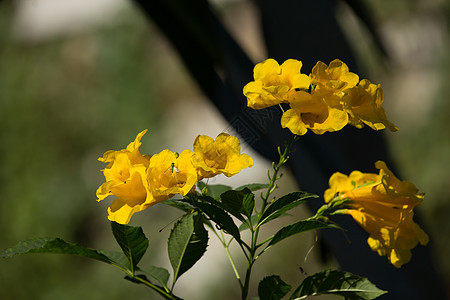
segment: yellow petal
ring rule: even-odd
[[[254,69],[254,78],[255,80],[245,85],[243,92],[247,99],[248,106],[254,109],[260,109],[275,105],[282,103],[287,103],[291,96],[289,95],[297,90],[308,90],[310,85],[310,77],[300,73],[302,65],[300,61],[292,59],[287,60],[280,66],[274,59],[268,59],[256,65]]]
[[[312,131],[317,134],[322,134],[326,132],[332,132],[337,131],[343,128],[348,122],[348,117],[347,113],[341,110],[333,108],[330,107],[328,111],[328,116],[325,120],[324,122],[316,122],[311,128]]]
[[[330,179],[330,188],[324,193],[325,201],[330,202],[337,193],[340,199],[350,199],[346,203],[347,209],[342,212],[349,214],[365,230],[371,235],[368,241],[369,246],[380,255],[386,255],[391,263],[396,267],[400,267],[411,259],[411,250],[419,244],[425,245],[429,241],[428,235],[413,221],[413,209],[423,200],[423,194],[418,194],[418,190],[412,183],[400,180],[389,170],[384,162],[378,161],[375,166],[380,170],[380,174],[364,173],[353,171],[349,177],[339,173],[333,174]]]
[[[145,130],[138,134],[134,142],[130,143],[127,148],[117,151],[107,151],[99,160],[108,164],[104,170],[102,170],[106,180],[106,182],[99,187],[96,193],[99,201],[113,195],[117,197],[108,210],[109,214],[109,218],[123,224],[128,223],[133,213],[144,209],[150,206],[154,202],[153,195],[148,188],[148,183],[146,179],[147,170],[149,163],[149,156],[145,155],[141,155],[138,148],[141,146],[140,140],[147,130]]]
[[[244,87],[243,92],[247,99],[247,106],[248,106],[254,109],[261,109],[275,105],[285,102],[285,101],[276,96],[285,94],[289,88],[286,86],[273,86],[267,87],[263,85],[263,82],[259,81],[254,81],[249,83]]]
[[[157,154],[153,155],[150,160],[150,164],[147,173],[147,178],[151,190],[155,197],[155,201],[158,202],[166,200],[176,194],[186,195],[193,187],[197,181],[197,173],[191,161],[192,155],[192,151],[188,150],[184,150],[178,157],[171,151],[166,149]]]
[[[399,130],[396,126],[387,120],[385,111],[382,105],[383,101],[383,91],[380,85],[371,84],[368,79],[363,79],[357,86],[347,91],[344,97],[347,109],[351,117],[353,124],[358,125],[363,123],[375,130],[380,130],[387,127],[393,132]]]
[[[323,88],[330,89],[332,93],[337,93],[346,89],[354,87],[358,83],[359,79],[358,75],[350,72],[346,64],[339,60],[335,58],[328,66],[322,62],[318,62],[313,69],[311,74],[312,82],[317,85],[317,89],[321,89]]]
[[[131,217],[134,213],[139,211],[139,207],[137,206],[132,207],[123,201],[119,200],[121,199],[117,199],[109,206],[108,211],[108,218],[110,221],[114,221],[121,224],[128,224],[131,218]]]
[[[194,154],[192,158],[192,163],[198,171],[201,178],[209,178],[219,174],[223,174],[228,177],[233,176],[240,172],[243,169],[253,166],[253,160],[250,156],[240,153],[240,142],[238,138],[225,133],[220,133],[214,141],[211,137],[199,135],[194,142]]]
[[[258,64],[257,64],[254,69],[254,78],[255,80],[266,81],[273,81],[276,76],[280,74],[281,74],[281,68],[276,60],[272,59],[268,59]]]
[[[307,130],[307,129],[300,116],[295,110],[291,109],[290,109],[283,113],[281,120],[281,126],[284,128],[288,128],[293,134],[298,135],[302,135],[306,134]]]
[[[141,140],[143,136],[147,131],[147,129],[145,129],[136,136],[135,141],[131,143],[127,146],[127,150],[131,152],[139,148],[141,144],[140,140]]]

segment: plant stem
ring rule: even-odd
[[[237,270],[234,262],[230,252],[229,249],[229,244],[226,243],[225,238],[223,235],[223,233],[221,230],[222,239],[219,238],[221,241],[227,253],[227,255],[236,277],[242,289],[242,283],[240,279],[240,276]]]
[[[247,299],[250,280],[252,268],[255,261],[255,257],[254,255],[256,251],[257,233],[252,231],[252,240],[250,254],[249,252],[248,258],[247,271],[246,269],[245,279],[243,287],[241,287],[241,295],[242,295],[241,299],[243,300]]]
[[[248,226],[251,232],[251,242],[250,247],[242,241],[238,241],[241,248],[247,259],[247,268],[243,285],[239,274],[229,251],[229,246],[226,242],[224,236],[219,236],[213,227],[213,231],[222,243],[227,253],[231,265],[241,288],[241,299],[246,300],[248,296],[252,268],[259,255],[255,255],[257,250],[262,244],[258,244],[258,238],[260,227],[257,223],[254,229],[251,223]],[[269,174],[269,185],[266,193],[262,198],[262,203],[261,210],[258,214],[262,217],[268,204],[270,195],[272,194],[276,187],[276,181],[281,177],[278,174],[281,168],[288,160],[288,155],[291,151],[290,149],[293,143],[299,139],[299,136],[295,135],[288,143],[285,144],[285,148],[283,152],[278,147],[279,159],[277,164],[273,163],[273,173],[271,177]],[[259,223],[262,220],[258,220]]]
[[[293,137],[286,145],[283,153],[282,154],[280,148],[278,148],[278,153],[279,151],[280,158],[277,164],[273,164],[274,173],[270,179],[269,186],[267,190],[266,194],[262,199],[262,201],[263,199],[261,212],[263,213],[268,203],[268,200],[270,196],[274,190],[276,186],[275,183],[278,178],[279,180],[278,173],[279,171],[283,165],[287,162],[288,158],[288,154],[292,151],[289,150],[293,143],[299,139],[299,136],[295,135]]]
[[[159,293],[165,296],[169,299],[175,300],[180,299],[172,294],[172,293],[162,289],[161,288],[138,276],[135,276],[134,273],[118,265],[113,263],[112,265],[126,273],[129,277],[136,281],[138,281],[144,284]]]
[[[294,135],[292,139],[286,144],[283,153],[281,151],[279,147],[278,150],[280,156],[279,160],[277,164],[273,163],[273,167],[274,171],[273,175],[269,178],[270,180],[265,196],[262,197],[262,205],[260,215],[264,215],[263,214],[266,208],[269,203],[269,198],[271,194],[272,194],[276,187],[276,181],[280,178],[278,174],[282,166],[286,163],[288,159],[288,155],[291,151],[290,149],[293,143],[299,139],[300,136]],[[242,300],[247,299],[251,273],[253,265],[258,257],[258,255],[255,255],[258,247],[258,237],[260,226],[256,226],[256,227],[252,232],[252,239],[251,248],[247,257],[248,261],[244,284],[241,288],[242,294]]]

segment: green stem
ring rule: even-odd
[[[275,189],[276,185],[275,184],[276,180],[280,178],[279,176],[278,178],[278,173],[283,165],[287,162],[288,158],[288,154],[290,153],[290,148],[294,142],[298,140],[300,136],[294,135],[292,139],[287,143],[283,153],[282,154],[280,148],[278,148],[278,153],[279,151],[280,158],[277,164],[273,164],[274,173],[270,179],[269,186],[267,190],[266,195],[261,199],[263,200],[262,205],[261,213],[263,213],[268,203],[268,199]]]
[[[225,249],[231,265],[241,288],[241,300],[247,300],[252,268],[259,255],[256,255],[257,249],[265,242],[258,244],[258,237],[260,228],[259,224],[261,220],[259,220],[257,225],[254,229],[252,224],[247,224],[251,232],[251,242],[250,246],[242,241],[237,241],[247,259],[247,267],[243,285],[241,279],[229,250],[229,244],[227,244],[222,232],[221,233],[222,237],[218,234],[213,226],[209,226],[222,243]],[[283,153],[279,147],[278,152],[280,156],[279,160],[277,164],[273,163],[273,175],[268,177],[270,181],[265,196],[262,196],[262,203],[260,215],[263,215],[266,208],[269,203],[269,198],[275,189],[276,187],[276,181],[281,177],[278,174],[281,168],[288,160],[288,155],[291,151],[290,149],[293,143],[299,139],[299,136],[296,135],[286,144]]]
[[[247,299],[249,286],[250,279],[252,267],[254,262],[250,263],[250,261],[248,264],[246,273],[245,277],[245,281],[244,285],[242,289],[242,300],[246,300]]]
[[[140,277],[134,276],[132,276],[133,279],[139,281],[147,286],[164,295],[170,299],[174,300],[179,299],[179,298],[175,296],[170,292],[168,292],[154,285]]]
[[[134,273],[116,264],[111,264],[115,267],[121,270],[126,273],[129,277],[136,281],[138,281],[144,284],[159,293],[165,296],[170,299],[175,300],[180,299],[172,294],[171,292],[161,289],[161,288],[138,276],[135,276]]]
[[[225,249],[231,265],[235,274],[236,277],[242,289],[242,284],[240,276],[237,270],[233,259],[229,250],[229,244],[226,243],[225,238],[223,235],[223,233],[221,230],[222,239],[218,238],[220,239]]]
[[[276,181],[280,178],[278,174],[282,166],[287,162],[288,158],[288,154],[291,152],[290,149],[293,143],[299,139],[299,136],[295,135],[287,144],[282,154],[280,147],[278,150],[280,156],[279,160],[277,164],[273,163],[273,168],[274,172],[269,179],[270,181],[265,196],[262,197],[262,203],[260,215],[263,215],[266,208],[269,203],[269,198],[271,194],[272,194],[276,187]],[[244,300],[247,299],[250,280],[253,265],[257,259],[258,259],[259,255],[255,255],[257,249],[262,245],[257,243],[260,227],[261,226],[256,225],[255,229],[251,230],[252,234],[252,241],[247,258],[248,261],[244,284],[243,287],[241,284],[242,298],[240,299]]]
[[[247,299],[250,280],[252,268],[255,261],[255,256],[254,256],[256,249],[257,236],[257,232],[252,232],[252,240],[250,254],[249,252],[248,259],[247,269],[246,271],[244,285],[241,289],[241,295],[242,295],[241,299],[243,300]]]

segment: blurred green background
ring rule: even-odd
[[[208,134],[214,137],[228,126],[202,95],[163,36],[128,1],[75,1],[0,1],[0,227],[0,249],[8,248],[23,239],[45,236],[55,236],[89,247],[118,250],[111,236],[105,210],[111,200],[95,202],[95,190],[104,180],[100,171],[104,166],[96,160],[107,150],[124,148],[142,130],[148,127],[149,133],[143,138],[142,153],[154,153],[166,148],[178,151],[191,147],[196,134]],[[427,197],[420,209],[425,219],[425,228],[430,233],[433,250],[446,282],[450,287],[450,221],[450,170],[450,95],[448,83],[450,69],[448,25],[449,3],[441,0],[393,1],[372,1],[370,3],[392,58],[390,67],[382,67],[364,31],[344,5],[341,10],[341,20],[355,46],[361,64],[372,82],[381,83],[385,91],[385,106],[389,119],[400,127],[400,132],[389,135],[391,150],[399,164],[403,179],[412,181]],[[0,261],[0,299],[116,299],[133,295],[133,299],[159,299],[152,291],[123,280],[122,273],[110,266],[76,257],[32,254]],[[205,258],[181,279],[177,292],[189,299],[228,299],[237,297],[239,291],[224,252],[211,238],[210,245]],[[300,266],[310,274],[323,268],[314,250],[305,263],[305,255],[314,242],[314,234],[309,234],[303,239],[291,239],[274,249],[271,258],[262,258],[255,277],[272,272],[288,278],[301,279]],[[231,31],[256,63],[265,58],[254,8],[249,1],[212,1]],[[144,263],[170,268],[166,253],[166,242],[169,230],[158,231],[181,214],[174,209],[160,204],[133,217],[131,225],[141,225],[150,240],[150,248],[144,259]],[[231,180],[231,185],[264,180],[264,170],[270,166],[247,148],[246,152],[256,157],[256,167]],[[287,175],[281,186],[285,191],[296,188]],[[298,262],[296,269],[285,260],[286,255],[292,255]],[[204,297],[198,298],[198,288],[208,287]],[[296,214],[303,217],[307,212],[300,210]]]

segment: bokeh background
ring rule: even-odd
[[[142,130],[148,127],[149,133],[143,138],[142,153],[155,153],[167,148],[177,152],[190,147],[197,134],[216,135],[231,128],[201,92],[164,36],[130,1],[122,0],[24,0],[0,1],[0,227],[0,249],[8,248],[24,238],[55,236],[89,247],[118,251],[110,231],[105,211],[110,201],[95,202],[95,190],[104,180],[100,171],[103,165],[96,160],[107,150],[124,148]],[[387,115],[400,129],[398,133],[388,134],[390,149],[405,179],[414,182],[427,196],[420,208],[426,230],[430,234],[432,251],[446,285],[450,287],[450,184],[450,94],[448,82],[450,78],[449,37],[449,2],[442,0],[391,1],[369,0],[369,5],[391,59],[386,65],[376,52],[364,28],[344,4],[339,8],[339,21],[352,43],[360,64],[371,81],[383,85]],[[133,299],[159,299],[152,291],[123,280],[121,272],[99,262],[68,256],[32,254],[0,261],[0,299],[116,299],[133,295]],[[235,299],[240,292],[224,252],[211,235],[208,250],[204,258],[180,279],[176,292],[188,299]],[[274,273],[295,283],[304,277],[299,268],[311,274],[324,268],[315,247],[305,260],[306,253],[314,244],[314,233],[291,239],[271,250],[272,254],[261,259],[254,278]],[[266,58],[257,11],[250,0],[217,0],[210,2],[228,29],[256,63]],[[180,212],[163,204],[132,217],[131,225],[141,225],[150,240],[150,247],[143,263],[170,268],[166,252],[169,229],[158,231],[179,216]],[[245,151],[255,158],[256,166],[231,179],[219,178],[213,181],[234,186],[250,182],[264,182],[269,163],[245,146]],[[286,170],[279,193],[295,189],[296,185]],[[308,216],[308,211],[299,209],[294,216]],[[295,258],[296,267],[284,258],[288,255]],[[198,290],[205,287],[206,291],[199,295]]]

